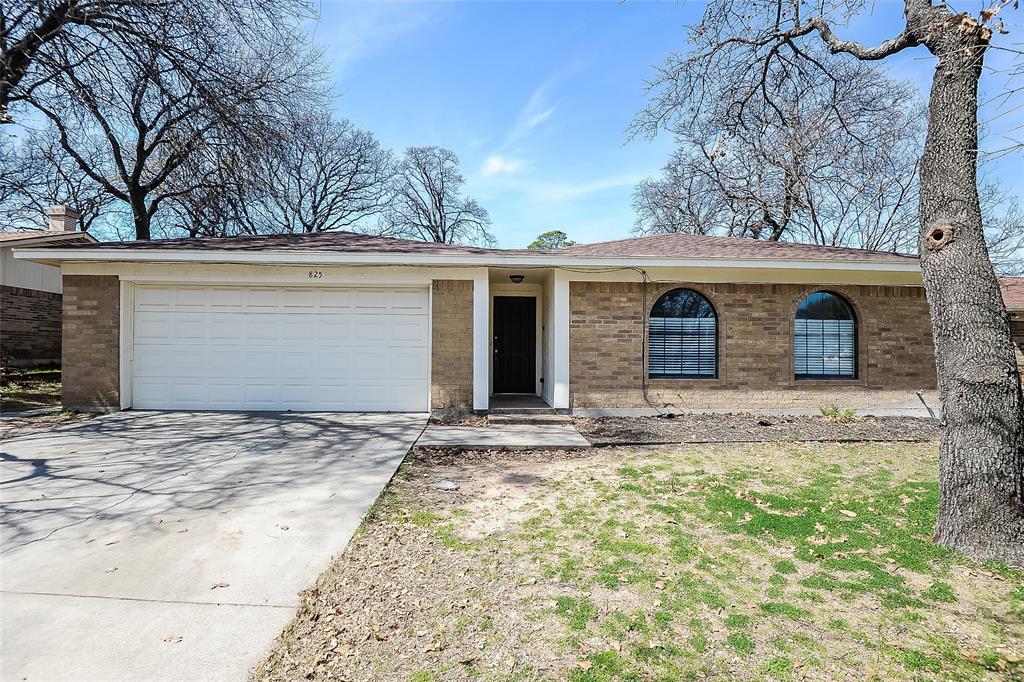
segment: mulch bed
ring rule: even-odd
[[[939,435],[938,419],[903,417],[856,417],[849,419],[838,419],[819,416],[769,416],[746,414],[682,414],[644,417],[575,418],[574,424],[581,434],[594,445],[741,442],[756,442],[784,440],[841,442],[846,441],[919,441],[936,439]]]

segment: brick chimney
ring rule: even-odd
[[[47,212],[50,230],[55,231],[68,232],[72,232],[76,231],[77,222],[79,217],[79,213],[73,209],[67,206],[58,204],[50,207]]]

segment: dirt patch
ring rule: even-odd
[[[853,441],[919,441],[939,438],[939,424],[937,419],[902,417],[857,417],[837,419],[820,416],[763,416],[747,414],[684,414],[671,416],[578,418],[572,420],[580,433],[594,444],[675,443],[752,442],[781,441],[817,441],[830,442]]]
[[[473,412],[465,410],[436,410],[431,413],[429,420],[429,424],[435,425],[454,426],[469,426],[478,427],[487,426],[487,420],[486,416],[477,414]]]
[[[98,414],[71,412],[60,412],[58,413],[28,417],[10,418],[0,420],[0,440],[10,439],[35,432],[47,430],[58,427],[83,422],[95,418]]]
[[[1011,679],[1024,671],[1024,574],[995,564],[977,565],[930,543],[937,496],[935,443],[774,443],[611,448],[563,452],[455,452],[438,449],[416,451],[403,465],[351,543],[303,597],[299,613],[252,675],[253,680],[482,680],[815,679]]]

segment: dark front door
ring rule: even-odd
[[[536,299],[532,297],[500,296],[494,298],[493,311],[493,393],[535,393],[536,351]]]

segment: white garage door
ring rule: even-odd
[[[138,285],[135,289],[131,382],[133,407],[140,409],[187,409],[339,411],[426,411],[429,407],[429,323],[427,289],[368,288],[181,287]]]

